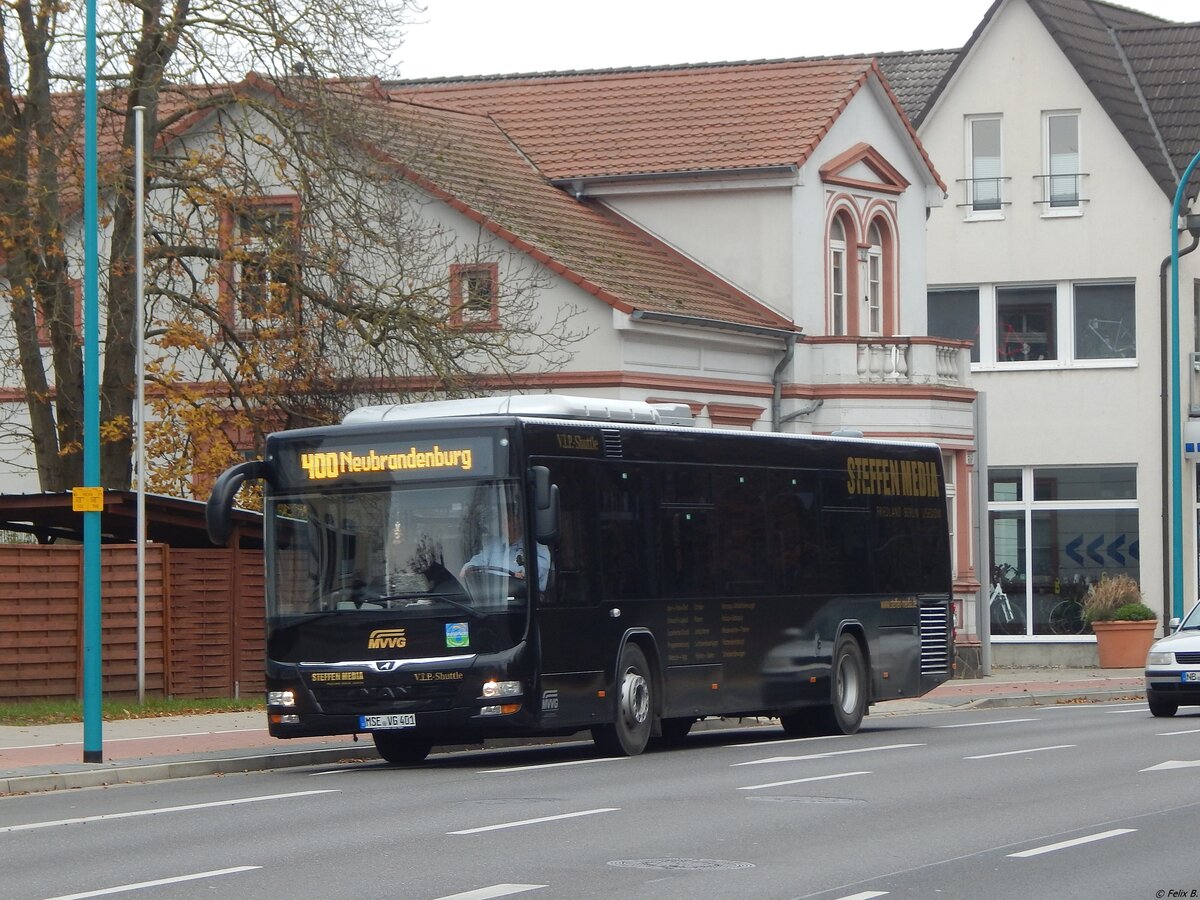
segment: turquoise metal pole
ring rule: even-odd
[[[84,228],[85,277],[84,282],[84,487],[100,487],[99,457],[98,300],[97,121],[96,0],[88,0],[86,27]],[[83,673],[84,763],[102,763],[102,702],[100,554],[100,511],[84,512],[83,599]]]
[[[1180,179],[1171,211],[1171,386],[1171,433],[1172,495],[1171,500],[1172,570],[1172,616],[1180,617],[1185,613],[1183,591],[1184,581],[1182,445],[1179,312],[1179,223],[1185,191],[1190,177],[1200,160],[1200,151],[1192,159]]]

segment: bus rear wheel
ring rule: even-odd
[[[372,733],[374,743],[381,757],[392,765],[414,765],[423,762],[432,748],[432,741],[394,733],[377,731]]]
[[[831,703],[816,710],[815,723],[819,732],[823,734],[855,734],[859,729],[866,711],[868,690],[866,668],[860,644],[851,636],[844,633],[838,640],[833,661],[831,693]]]
[[[644,654],[638,646],[631,643],[625,645],[621,653],[616,680],[617,698],[615,723],[592,728],[593,741],[604,754],[615,756],[632,756],[640,754],[646,748],[652,730],[654,705],[652,677]]]

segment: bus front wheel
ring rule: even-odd
[[[644,654],[636,644],[625,644],[621,654],[616,679],[617,698],[615,723],[592,728],[593,739],[599,749],[607,755],[620,756],[634,756],[644,751],[650,737],[653,719],[653,691],[652,676]]]
[[[414,765],[423,762],[432,748],[432,741],[384,731],[372,732],[372,738],[380,756],[389,763],[395,765]]]

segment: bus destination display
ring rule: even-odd
[[[332,448],[327,445],[319,448],[289,448],[284,456],[293,458],[292,475],[297,482],[335,483],[341,480],[357,480],[383,478],[389,480],[402,480],[444,477],[490,475],[493,470],[492,439],[487,437],[467,438],[459,436],[443,441],[400,442]]]

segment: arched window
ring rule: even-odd
[[[834,217],[830,227],[828,266],[828,311],[829,333],[835,335],[844,335],[848,333],[847,296],[848,284],[846,229],[841,215]]]
[[[883,242],[878,222],[874,221],[867,232],[867,244],[860,248],[860,261],[862,266],[860,283],[864,294],[864,310],[863,333],[869,335],[881,335],[883,331],[883,307],[884,295],[883,272]]]

